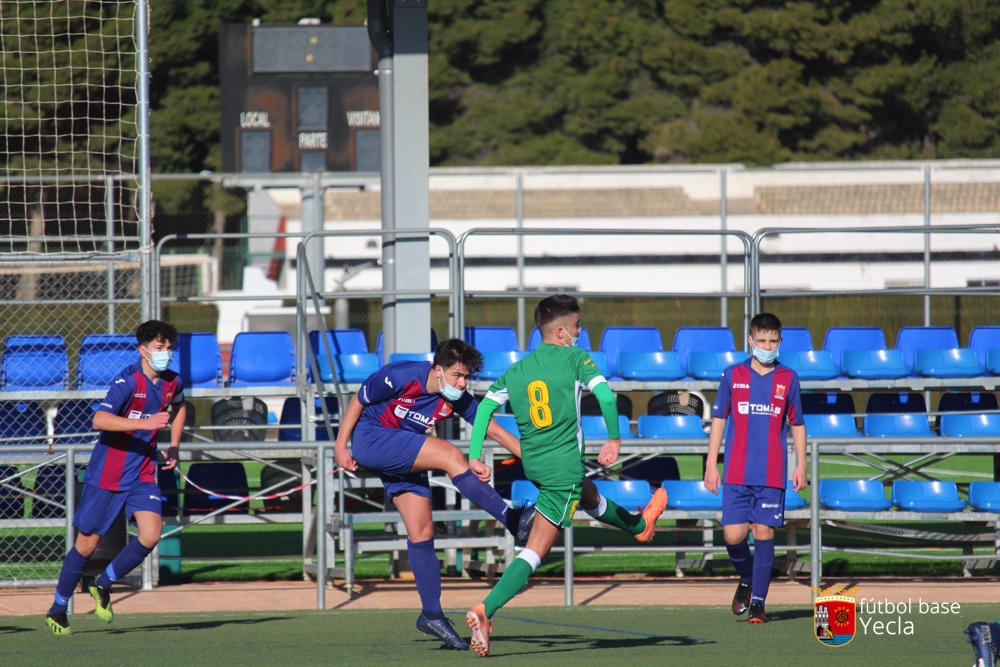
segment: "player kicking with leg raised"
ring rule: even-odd
[[[714,403],[704,484],[708,490],[718,494],[720,483],[717,460],[724,433],[727,442],[723,477],[721,481],[723,502],[722,523],[727,550],[740,579],[732,604],[733,614],[740,615],[749,610],[749,623],[766,623],[765,605],[774,559],[774,527],[782,527],[787,465],[787,425],[791,423],[796,462],[793,478],[795,492],[806,486],[806,434],[800,404],[799,380],[796,373],[776,361],[781,340],[781,323],[775,315],[760,313],[751,320],[748,339],[752,352],[751,360],[726,368]],[[755,542],[755,551],[752,556],[747,538],[751,524]],[[725,424],[731,415],[728,432]]]
[[[478,403],[466,390],[470,375],[482,367],[482,357],[473,347],[461,340],[449,339],[437,345],[433,362],[400,361],[388,364],[364,381],[347,408],[335,445],[335,455],[339,466],[352,471],[360,466],[378,473],[388,495],[400,513],[407,530],[407,552],[422,606],[416,625],[419,631],[437,638],[451,649],[468,650],[468,645],[453,629],[441,606],[441,571],[434,545],[428,470],[440,470],[448,474],[456,488],[468,499],[493,516],[520,539],[525,539],[535,513],[530,509],[510,510],[505,502],[489,484],[491,469],[479,460],[467,462],[461,451],[449,442],[426,434],[440,420],[457,413],[470,423],[476,419]],[[520,452],[517,439],[491,420],[488,425],[489,436],[516,455]],[[347,442],[352,438],[352,449],[348,451]]]
[[[666,492],[659,488],[642,514],[633,514],[599,495],[593,483],[585,477],[584,448],[579,409],[582,390],[587,387],[597,397],[610,435],[597,460],[608,467],[616,461],[620,445],[616,399],[587,351],[575,347],[580,329],[579,306],[576,299],[567,295],[557,295],[541,300],[535,311],[535,323],[542,335],[542,344],[532,353],[512,366],[492,386],[477,412],[470,447],[470,463],[479,459],[491,417],[501,405],[509,400],[521,434],[521,455],[525,474],[540,490],[536,508],[536,517],[526,546],[508,568],[487,598],[467,612],[467,622],[473,632],[471,646],[481,657],[488,655],[492,616],[521,590],[561,533],[562,528],[570,525],[578,503],[597,520],[622,529],[644,542],[652,540],[656,521],[666,506]]]
[[[139,565],[158,543],[162,530],[162,514],[160,490],[156,476],[156,431],[169,423],[169,405],[178,412],[171,428],[171,441],[164,470],[177,466],[179,444],[185,420],[184,394],[180,377],[168,369],[177,333],[173,325],[152,319],[140,325],[136,333],[140,359],[126,368],[114,378],[106,396],[95,412],[92,428],[101,432],[86,470],[80,503],[72,523],[79,531],[75,544],[66,557],[59,576],[54,602],[46,617],[46,623],[55,635],[72,634],[67,615],[68,601],[101,537],[109,531],[123,507],[138,529],[138,536],[126,546],[88,589],[95,600],[97,617],[105,623],[112,622],[111,585]]]

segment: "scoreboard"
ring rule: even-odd
[[[379,171],[379,140],[378,83],[375,71],[376,60],[365,26],[224,24],[220,28],[220,77],[222,171],[232,173],[352,171]]]

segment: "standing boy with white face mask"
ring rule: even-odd
[[[752,354],[749,361],[726,368],[712,410],[712,422],[704,482],[706,488],[716,494],[722,485],[723,502],[722,523],[727,550],[740,579],[732,605],[733,614],[740,615],[749,608],[749,623],[766,623],[764,606],[774,560],[774,527],[782,527],[787,465],[787,425],[791,424],[797,463],[793,475],[794,491],[806,487],[806,435],[800,402],[799,378],[795,372],[776,361],[781,340],[781,323],[774,314],[760,313],[751,320],[748,339]],[[717,460],[724,433],[726,437],[725,471],[720,481]],[[755,551],[752,557],[747,537],[752,523]],[[727,420],[731,415],[728,431]]]
[[[139,565],[158,543],[162,530],[161,496],[156,474],[156,432],[169,423],[169,405],[176,411],[164,470],[174,469],[178,461],[178,449],[186,414],[181,378],[168,368],[172,360],[172,350],[177,338],[177,329],[165,322],[150,320],[140,325],[136,333],[139,359],[112,379],[108,392],[94,414],[93,427],[100,435],[87,467],[79,506],[72,522],[79,531],[74,548],[68,553],[62,567],[53,604],[46,618],[47,625],[55,635],[72,634],[67,617],[68,601],[101,537],[110,530],[124,506],[128,518],[138,526],[138,536],[124,548],[108,567],[88,588],[95,600],[97,617],[105,623],[112,622],[111,585]]]

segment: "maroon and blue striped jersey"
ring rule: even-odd
[[[787,477],[787,424],[802,425],[804,421],[801,411],[799,378],[794,371],[778,363],[770,373],[762,375],[751,368],[752,359],[725,369],[712,410],[712,417],[723,419],[731,416],[726,427],[723,483],[784,488]]]
[[[85,483],[110,491],[128,491],[143,483],[156,483],[156,431],[136,430],[123,432],[102,431],[90,459],[84,478]],[[181,378],[172,371],[163,371],[156,384],[144,374],[140,360],[126,368],[113,379],[106,396],[96,409],[129,419],[145,419],[165,409],[168,404],[181,404],[184,400]]]
[[[427,394],[425,383],[433,366],[432,362],[400,361],[386,365],[363,382],[357,394],[359,402],[364,406],[358,424],[379,425],[383,427],[401,429],[422,433],[439,421],[457,413],[469,423],[474,423],[478,402],[468,393],[464,393],[461,399],[453,403],[446,401],[440,394]]]

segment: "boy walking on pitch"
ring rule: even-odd
[[[532,353],[512,366],[492,386],[477,411],[469,451],[470,464],[480,457],[484,438],[492,416],[501,405],[509,400],[521,435],[521,454],[525,474],[539,489],[535,520],[526,546],[508,568],[487,598],[467,612],[467,623],[473,631],[472,648],[483,657],[489,654],[490,617],[520,591],[565,527],[570,526],[578,503],[594,518],[630,533],[643,543],[652,539],[656,521],[666,506],[666,491],[658,489],[647,507],[639,514],[632,514],[600,495],[592,481],[585,477],[584,442],[580,424],[580,401],[583,388],[589,389],[598,400],[610,436],[598,455],[598,462],[608,467],[617,460],[620,443],[616,399],[587,351],[575,347],[580,331],[579,305],[573,296],[558,294],[542,300],[535,309],[535,322],[541,334],[542,344]]]
[[[799,378],[795,372],[776,361],[781,340],[781,323],[775,315],[760,313],[751,320],[748,339],[752,352],[751,360],[726,368],[712,410],[712,422],[704,482],[706,488],[716,494],[721,485],[723,498],[722,523],[727,550],[740,579],[732,604],[733,614],[740,615],[749,609],[749,623],[767,622],[764,606],[774,560],[774,527],[782,527],[787,465],[787,425],[791,424],[796,457],[793,481],[796,492],[806,486],[806,435],[800,402]],[[725,431],[726,449],[723,477],[720,481],[717,460]],[[752,556],[747,538],[751,523],[755,542],[755,550]]]
[[[168,323],[151,320],[140,325],[136,333],[140,359],[127,367],[113,379],[107,394],[94,414],[93,429],[101,432],[86,470],[80,503],[72,523],[79,531],[75,544],[64,560],[55,594],[55,600],[46,617],[46,623],[55,635],[71,635],[67,614],[68,602],[101,537],[109,531],[122,508],[138,528],[138,536],[126,546],[89,588],[96,604],[96,616],[105,623],[112,622],[111,585],[139,565],[158,543],[162,529],[162,510],[155,463],[157,430],[166,426],[169,420],[168,405],[178,412],[171,428],[171,443],[167,452],[165,470],[175,469],[178,461],[178,449],[185,419],[184,395],[180,376],[168,369],[177,335],[176,329]]]

